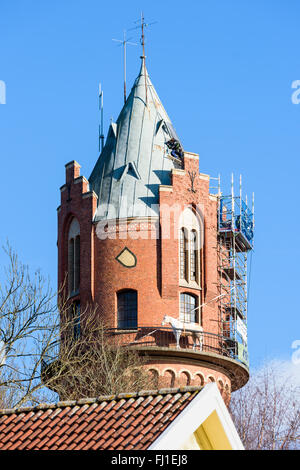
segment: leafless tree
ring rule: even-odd
[[[31,273],[28,267],[21,263],[17,255],[8,243],[4,249],[9,263],[1,272],[0,283],[0,406],[16,406],[34,398],[35,392],[41,388],[40,378],[40,370],[41,360],[40,353],[43,344],[56,334],[58,323],[58,313],[56,305],[56,294],[52,292],[49,281],[45,279],[39,271]]]
[[[77,399],[88,396],[92,397],[137,391],[152,388],[154,380],[149,372],[144,368],[145,359],[140,356],[136,350],[130,348],[108,329],[103,321],[97,316],[96,309],[88,308],[80,314],[80,335],[78,331],[78,319],[72,315],[72,305],[65,313],[61,323],[60,340],[56,345],[54,355],[48,359],[45,354],[44,376],[43,380],[46,385],[57,392],[61,399]]]
[[[81,331],[78,337],[74,338],[74,329],[78,330],[78,319],[74,318],[68,299],[62,300],[62,295],[52,291],[49,284],[39,271],[32,273],[22,262],[8,244],[5,249],[8,261],[8,265],[1,274],[0,281],[0,407],[19,407],[25,404],[34,404],[43,401],[57,401],[58,397],[68,399],[137,390],[151,385],[149,374],[143,371],[135,372],[144,362],[136,353],[121,345],[116,339],[108,336],[103,322],[95,315],[95,311],[91,308],[81,313],[80,323]],[[54,344],[57,355],[52,357]]]
[[[230,405],[230,410],[238,432],[247,450],[289,450],[300,449],[300,391],[299,382],[295,381],[292,375],[287,374],[285,368],[287,363],[282,363],[282,368],[278,367],[275,363],[270,363],[254,374],[246,386],[238,391],[233,393]]]

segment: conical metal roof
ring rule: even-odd
[[[105,145],[89,179],[90,187],[98,196],[98,207],[95,220],[135,217],[158,216],[158,197],[159,185],[166,185],[170,184],[171,169],[181,165],[180,159],[173,159],[166,143],[172,138],[179,141],[175,131],[167,114],[152,84],[146,69],[144,57],[142,63],[140,72],[125,103],[116,123],[111,123]]]

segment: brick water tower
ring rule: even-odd
[[[219,183],[216,191],[211,190],[211,177],[199,171],[199,155],[185,151],[150,79],[142,56],[140,71],[116,122],[111,122],[104,145],[89,179],[80,175],[80,166],[75,160],[66,165],[66,182],[61,188],[61,203],[58,209],[58,257],[59,287],[67,274],[69,299],[77,313],[77,328],[80,320],[80,311],[88,304],[97,305],[97,314],[107,322],[110,335],[147,356],[147,367],[155,377],[159,386],[201,385],[215,380],[227,402],[231,392],[243,386],[248,381],[247,334],[247,255],[252,248],[253,232],[253,213],[242,200],[241,193],[235,196],[233,186],[230,195],[222,195]]]

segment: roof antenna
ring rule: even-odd
[[[140,42],[142,46],[142,54],[141,58],[144,62],[144,66],[146,57],[145,52],[145,28],[153,24],[157,23],[157,21],[152,22],[150,23],[146,23],[145,20],[143,12],[141,12],[141,16],[140,20],[138,20],[134,23],[138,23],[140,24],[136,27],[129,29],[131,30],[141,28],[141,37]],[[146,106],[147,104],[147,89],[146,72],[146,68],[145,70],[145,81],[146,101]]]
[[[102,152],[104,144],[104,137],[103,118],[103,91],[101,87],[101,82],[99,85],[99,104],[100,116],[101,122],[99,126],[99,152]]]
[[[113,39],[111,40],[121,43],[120,45],[123,45],[124,59],[123,58],[124,62],[124,104],[126,103],[126,99],[127,95],[126,90],[126,45],[137,45],[136,43],[130,42],[130,40],[131,38],[127,40],[126,37],[126,30],[124,30],[123,33],[123,40]]]
[[[144,20],[143,12],[141,12],[141,31],[141,41],[143,55],[142,56],[145,62],[146,57],[145,52],[145,39],[144,28],[147,26]]]

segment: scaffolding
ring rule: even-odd
[[[239,194],[235,196],[234,189],[234,179],[232,174],[231,183],[231,194],[226,196],[221,193],[220,180],[220,175],[218,179],[218,241],[217,245],[218,257],[218,279],[219,301],[219,315],[220,329],[230,355],[248,366],[247,331],[248,297],[247,285],[248,283],[248,255],[253,248],[254,222],[254,194],[252,198],[252,210],[248,208],[247,197],[245,203],[242,197],[242,179],[240,175]]]

